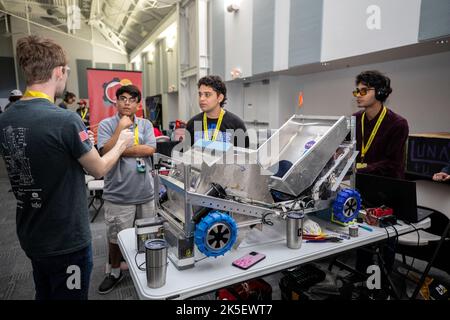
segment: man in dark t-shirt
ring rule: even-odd
[[[21,247],[31,260],[36,293],[36,299],[87,299],[92,263],[91,239],[83,168],[90,174],[98,178],[104,176],[115,164],[128,144],[132,143],[132,133],[124,131],[113,149],[101,158],[90,141],[90,134],[76,113],[57,107],[54,103],[54,99],[63,93],[68,76],[68,63],[64,50],[52,40],[33,36],[18,39],[16,48],[17,59],[27,82],[27,87],[22,99],[12,105],[0,118],[0,153],[5,161],[10,182],[17,201],[16,215],[17,233]]]
[[[248,148],[249,144],[248,136],[246,134],[247,130],[243,121],[237,116],[229,111],[224,110],[224,106],[227,100],[226,95],[227,90],[224,82],[217,76],[206,76],[199,80],[198,85],[199,105],[202,112],[198,114],[189,120],[186,126],[186,135],[189,134],[189,137],[185,136],[185,142],[190,141],[191,146],[201,140],[206,141],[215,141],[226,142],[239,147]]]

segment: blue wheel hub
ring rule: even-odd
[[[336,199],[333,204],[333,211],[334,219],[343,223],[349,222],[355,219],[357,216],[361,207],[361,197],[359,193],[355,190],[351,189],[345,189],[340,191],[337,195]]]
[[[223,255],[231,249],[237,238],[237,225],[233,218],[227,214],[219,211],[213,211],[203,218],[196,226],[194,237],[195,243],[200,252],[209,257],[215,257]]]

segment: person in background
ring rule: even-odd
[[[155,137],[158,137],[163,135],[161,131],[159,129],[156,124],[156,121],[151,121],[152,123]]]
[[[79,107],[77,108],[76,112],[81,118],[86,127],[90,127],[89,120],[90,115],[89,111],[89,107],[88,109],[86,100],[82,99],[78,102]]]
[[[59,108],[60,107],[64,109],[68,109],[68,107],[74,104],[76,100],[76,96],[74,93],[67,91],[66,91],[64,95],[63,101],[59,104]],[[68,70],[70,70],[69,68]]]
[[[435,181],[442,182],[446,182],[450,181],[450,165],[444,167],[441,171],[433,175],[433,180]]]
[[[21,99],[23,95],[21,91],[17,89],[10,91],[10,95],[8,99],[9,101],[10,102],[6,105],[4,110],[6,111],[12,104]]]
[[[85,171],[97,178],[104,176],[117,162],[122,153],[132,141],[132,133],[127,130],[121,131],[118,139],[109,152],[101,157],[92,145],[89,133],[79,117],[73,112],[59,108],[54,102],[54,97],[62,96],[68,77],[68,60],[64,49],[52,40],[33,35],[18,39],[16,47],[17,61],[26,80],[27,86],[23,98],[0,117],[0,153],[4,158],[9,178],[17,203],[16,214],[17,234],[21,247],[31,262],[37,300],[87,299],[91,272],[93,265],[91,237],[85,179]]]

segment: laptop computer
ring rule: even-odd
[[[396,217],[401,220],[411,223],[416,223],[424,219],[433,213],[434,211],[425,208],[417,207],[417,201],[416,186],[415,182],[411,181],[359,173],[356,173],[356,188],[361,195],[363,204],[366,208],[385,206],[392,208]]]

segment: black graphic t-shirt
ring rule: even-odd
[[[248,148],[249,146],[249,141],[248,136],[244,134],[247,130],[243,121],[236,115],[228,111],[225,112],[216,140],[217,141],[227,142],[239,147]],[[203,124],[203,117],[204,113],[199,113],[190,120],[188,122],[186,126],[186,134],[190,133],[191,142],[191,146],[200,139],[204,139]],[[211,119],[207,118],[208,133],[209,139],[212,139],[217,125],[218,119]]]
[[[17,201],[16,217],[18,238],[23,249],[29,257],[42,257],[65,254],[77,251],[89,245],[91,241],[84,172],[77,159],[92,149],[86,129],[79,116],[75,113],[58,107],[47,100],[39,98],[25,101],[18,101],[0,116],[0,153],[4,158],[12,188]]]

